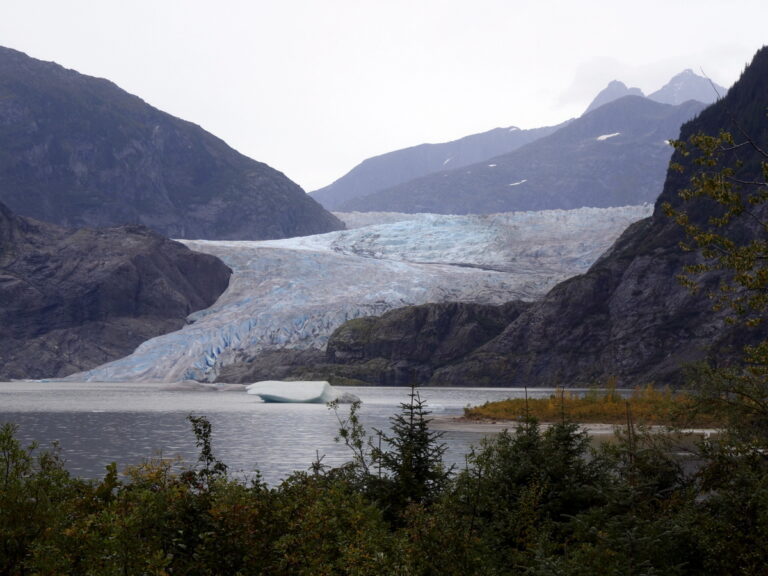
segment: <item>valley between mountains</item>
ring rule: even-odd
[[[735,128],[766,142],[768,54],[764,48],[728,91],[687,70],[647,97],[638,89],[613,81],[578,118],[536,129],[501,128],[440,144],[423,144],[368,159],[324,189],[307,194],[280,172],[242,155],[197,126],[161,112],[110,83],[0,48],[0,225],[0,340],[4,345],[1,378],[68,378],[93,381],[246,381],[273,378],[318,378],[377,385],[525,386],[588,385],[613,379],[626,386],[649,382],[683,384],[685,367],[694,362],[736,361],[743,346],[764,338],[763,330],[734,330],[723,312],[713,313],[707,292],[727,277],[717,272],[706,276],[698,294],[680,285],[676,277],[688,266],[702,263],[699,255],[680,251],[681,229],[663,213],[664,202],[676,207],[690,177],[669,169],[670,160],[690,171],[695,165],[670,145],[670,140]],[[696,204],[693,212],[700,222],[711,216],[711,206]],[[747,163],[745,178],[756,178],[756,165]],[[744,225],[745,239],[763,232]],[[161,235],[183,239],[184,246]]]
[[[217,256],[234,271],[228,288],[214,305],[189,317],[189,324],[178,331],[144,342],[132,355],[70,378],[77,380],[110,381],[174,381],[188,379],[211,381],[240,364],[258,366],[264,353],[294,351],[324,352],[329,336],[346,321],[366,316],[377,316],[399,307],[436,302],[463,302],[496,306],[513,299],[529,301],[541,296],[561,280],[586,270],[629,224],[650,214],[650,205],[621,208],[534,212],[479,216],[399,215],[399,221],[309,237],[256,242],[214,241],[184,241],[191,249]],[[270,366],[272,373],[297,366]]]

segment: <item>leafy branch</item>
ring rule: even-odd
[[[759,324],[768,305],[768,229],[764,206],[768,198],[768,153],[746,135],[738,143],[729,132],[722,131],[716,136],[697,133],[687,141],[672,142],[681,157],[690,158],[696,170],[690,179],[690,185],[678,193],[685,202],[680,209],[667,202],[663,204],[664,212],[680,225],[688,238],[680,246],[687,251],[699,250],[704,261],[686,266],[679,280],[688,287],[697,288],[697,279],[707,272],[728,270],[732,273],[720,282],[719,293],[711,293],[716,308],[730,306],[738,315],[748,315],[747,324],[754,325]],[[715,213],[702,222],[688,211],[693,202],[702,200],[716,203]],[[754,161],[755,157],[759,160],[760,176],[754,177],[740,175],[749,160]],[[671,168],[683,173],[683,166],[676,162]]]

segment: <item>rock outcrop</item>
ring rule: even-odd
[[[382,385],[408,385],[413,382],[429,381],[437,370],[465,356],[468,350],[476,349],[498,335],[528,307],[528,303],[516,301],[500,306],[492,306],[464,303],[429,304],[406,309],[395,310],[376,318],[370,317],[357,319],[344,325],[333,334],[326,349],[326,359],[329,363],[344,366],[334,374]]]
[[[435,371],[466,355],[467,351],[478,348],[496,336],[530,304],[516,301],[499,306],[455,302],[423,305],[398,309],[386,313],[379,317],[365,317],[349,321],[333,333],[324,355],[320,350],[275,350],[255,356],[246,361],[222,368],[217,380],[221,382],[253,382],[267,377],[280,378],[324,378],[336,383],[364,383],[393,386],[429,381]]]
[[[60,377],[95,366],[128,354],[144,340],[182,327],[191,312],[210,306],[227,287],[231,270],[215,257],[193,252],[178,242],[170,241],[142,226],[129,226],[106,229],[69,229],[17,216],[0,203],[0,379]]]
[[[106,80],[85,76],[52,63],[39,61],[11,49],[0,49],[0,199],[17,214],[70,227],[99,227],[141,223],[168,237],[219,239],[272,239],[321,233],[344,228],[342,223],[304,193],[299,186],[269,166],[246,157],[200,127],[158,110]]]

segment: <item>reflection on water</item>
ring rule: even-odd
[[[115,461],[121,466],[137,464],[152,456],[180,457],[190,464],[196,460],[197,452],[187,414],[205,415],[212,423],[214,454],[235,472],[248,477],[258,468],[267,482],[274,483],[296,470],[306,470],[319,455],[327,465],[338,465],[348,460],[350,455],[345,447],[334,442],[338,429],[337,417],[322,404],[264,404],[256,397],[247,395],[240,386],[219,387],[197,385],[64,383],[46,382],[0,382],[0,423],[13,422],[19,426],[18,437],[25,445],[35,439],[45,448],[53,441],[59,442],[69,469],[76,475],[91,478],[102,477],[106,464]],[[420,392],[434,415],[460,415],[464,406],[523,395],[521,389],[422,388]],[[388,418],[398,411],[400,402],[407,400],[408,388],[350,387],[345,388],[363,400],[362,419],[370,433],[373,428],[388,429]],[[442,438],[448,444],[447,461],[461,465],[470,446],[478,443],[482,436],[476,433],[450,431]],[[537,390],[533,395],[548,395],[552,390]],[[349,407],[341,406],[341,412],[346,413]]]

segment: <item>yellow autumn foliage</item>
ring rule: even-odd
[[[573,422],[584,423],[625,424],[631,419],[633,424],[651,425],[717,426],[722,422],[711,412],[702,410],[695,395],[685,391],[674,391],[668,387],[658,388],[650,385],[622,391],[612,385],[602,389],[595,388],[587,391],[571,390],[560,388],[546,398],[512,398],[502,401],[485,403],[481,406],[465,408],[465,417],[474,419],[519,420],[527,414],[542,422],[551,422],[565,419]]]

